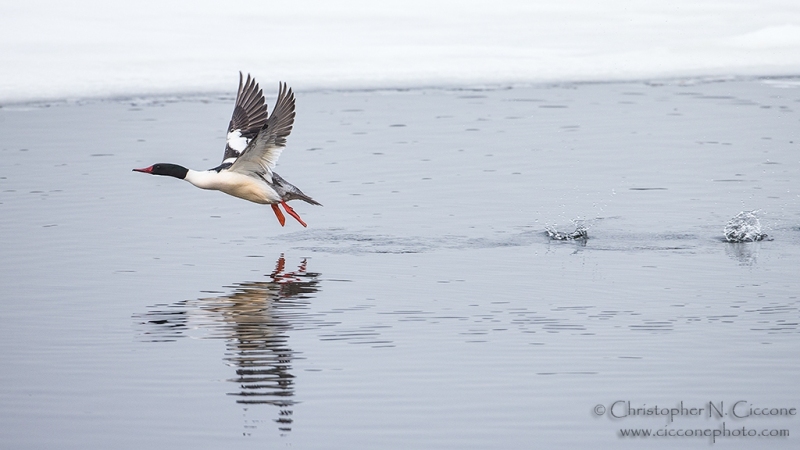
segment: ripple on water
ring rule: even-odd
[[[346,232],[342,229],[334,228],[330,229],[305,230],[301,232],[277,236],[271,239],[282,242],[287,242],[297,245],[297,249],[307,251],[338,254],[363,254],[367,253],[382,254],[395,254],[420,253],[443,249],[463,250],[473,249],[528,246],[535,242],[542,242],[542,237],[538,233],[528,232],[509,234],[494,238],[475,238],[466,236],[450,235],[432,237],[418,236],[396,236],[390,235]]]

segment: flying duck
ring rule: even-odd
[[[292,130],[295,114],[295,99],[292,90],[284,83],[280,83],[278,95],[272,114],[268,116],[267,109],[262,91],[256,81],[248,75],[245,82],[240,71],[239,87],[234,110],[228,129],[225,151],[221,165],[205,171],[195,171],[176,164],[160,163],[133,171],[173,177],[184,180],[202,189],[215,190],[256,203],[270,205],[281,225],[285,226],[285,218],[278,205],[282,205],[286,212],[304,226],[308,226],[286,202],[292,200],[302,200],[313,205],[322,205],[274,172],[277,161],[286,144],[286,139]]]

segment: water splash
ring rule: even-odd
[[[764,240],[768,235],[763,233],[759,219],[757,215],[758,209],[751,211],[743,211],[738,214],[727,223],[723,231],[725,238],[728,242],[733,242],[737,243],[746,242],[752,242]]]
[[[572,222],[575,226],[575,230],[573,232],[567,233],[559,231],[548,225],[545,229],[545,234],[553,240],[580,240],[584,241],[588,239],[588,229],[583,220],[572,220]]]

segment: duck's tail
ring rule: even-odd
[[[319,202],[306,195],[298,188],[285,180],[276,173],[274,171],[272,175],[274,185],[279,188],[279,192],[283,201],[297,200],[301,200],[313,205],[323,206]]]
[[[284,194],[283,201],[296,200],[302,200],[310,204],[315,205],[321,206],[323,205],[310,197],[304,194],[298,190],[294,192],[287,192],[285,196]]]

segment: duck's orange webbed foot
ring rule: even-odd
[[[272,209],[274,212],[281,226],[285,226],[285,217],[282,212],[279,208],[277,204],[271,204]]]
[[[307,225],[300,217],[285,201],[281,201],[281,206],[282,204],[287,213],[297,220],[302,226],[307,227]],[[278,206],[274,205],[272,205],[276,207]]]

